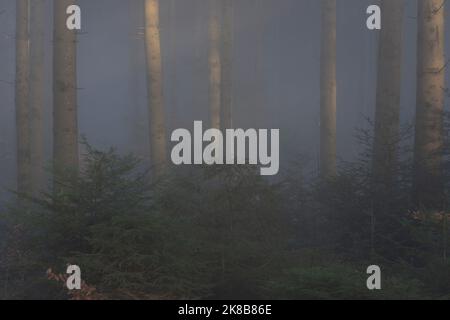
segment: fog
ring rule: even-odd
[[[321,0],[246,0],[234,2],[232,69],[232,115],[234,128],[280,129],[280,171],[277,179],[281,180],[289,174],[295,163],[301,161],[307,177],[314,178],[319,175],[320,129]],[[77,55],[78,119],[79,137],[85,137],[91,146],[102,149],[113,147],[121,154],[135,153],[149,165],[150,143],[144,35],[144,5],[142,0],[77,0],[82,16],[82,29],[78,32]],[[172,1],[160,0],[160,21],[164,101],[164,111],[166,118],[168,149],[174,146],[170,141],[170,133],[179,128],[193,129],[194,121],[210,122],[208,52],[209,48],[208,27],[209,11],[208,0],[176,0],[174,7]],[[377,0],[337,0],[337,152],[339,164],[358,159],[363,149],[356,137],[358,128],[370,129],[375,117],[379,44],[380,31],[368,29],[366,25],[368,6],[381,3]],[[17,171],[15,88],[15,42],[16,0],[0,0],[0,209],[5,208],[16,189]],[[417,24],[417,0],[405,0],[406,5],[403,32],[403,48],[400,109],[402,127],[412,127],[415,122],[416,98]],[[52,1],[44,0],[46,9],[45,48],[45,162],[50,169],[53,154],[52,109],[52,58],[53,40]],[[289,221],[305,221],[304,230],[299,227],[289,240],[305,237],[308,244],[318,240],[311,236],[317,226],[307,216],[317,208],[308,208],[283,208],[280,200],[280,212],[288,211]],[[318,208],[324,219],[331,224],[322,227],[325,235],[335,221]],[[446,60],[450,51],[450,24],[446,24]],[[364,222],[354,228],[366,235],[368,218],[364,216]],[[141,12],[133,12],[129,1],[141,2]],[[351,222],[344,221],[339,231],[344,232],[356,220],[349,215]],[[380,240],[380,247],[389,251],[391,246]],[[370,200],[362,197],[361,203],[370,206]],[[402,207],[391,211],[397,218],[397,210],[409,211]],[[343,246],[338,249],[339,253],[345,252],[346,239]],[[351,210],[344,206],[342,217]],[[388,218],[382,227],[392,225]],[[446,67],[446,78],[450,75],[450,69]],[[448,95],[445,99],[445,108],[450,100]],[[447,17],[450,6],[445,7]]]
[[[303,153],[314,163],[318,156],[320,37],[320,2],[313,0],[265,0],[263,5],[264,17],[262,50],[258,50],[257,37],[258,22],[255,1],[241,1],[235,8],[234,74],[234,119],[237,127],[281,128],[282,160],[286,165],[290,158]],[[130,62],[134,57],[130,49],[130,42],[133,37],[143,42],[142,30],[132,28],[143,24],[142,21],[130,21],[130,5],[122,0],[104,0],[82,1],[78,2],[82,10],[82,31],[78,40],[79,129],[93,145],[112,146],[127,152],[133,143],[133,103],[137,103],[141,113],[145,115],[145,89],[144,56],[138,54],[140,74],[133,76]],[[161,1],[161,21],[164,61],[166,106],[170,132],[177,127],[191,128],[194,120],[208,120],[207,35],[207,8],[205,0],[184,0],[177,3],[176,17],[170,22],[168,1]],[[339,0],[338,5],[337,41],[338,113],[337,119],[338,153],[340,159],[349,160],[359,151],[354,139],[355,128],[363,126],[366,118],[373,118],[374,112],[378,32],[366,29],[366,8],[375,1]],[[0,169],[2,186],[10,188],[14,183],[15,160],[14,138],[14,51],[15,0],[1,0],[0,27],[2,31],[0,46],[1,147],[2,156]],[[402,101],[402,121],[410,124],[413,120],[415,103],[416,1],[407,1],[404,38],[404,55]],[[47,28],[48,106],[51,111],[51,20]],[[171,27],[176,30],[176,48],[172,49],[168,40]],[[170,50],[176,50],[174,66],[170,64]],[[263,62],[261,68],[255,64],[255,55],[260,55]],[[176,72],[176,83],[170,83],[170,72]],[[175,94],[177,106],[169,104]],[[47,141],[51,141],[51,130],[47,130]],[[52,10],[48,0],[48,12]]]

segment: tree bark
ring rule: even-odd
[[[170,0],[169,5],[169,11],[168,26],[169,32],[167,33],[169,36],[169,46],[168,53],[169,65],[170,65],[168,69],[169,73],[169,82],[170,86],[169,89],[170,94],[166,100],[171,108],[174,122],[177,123],[178,117],[178,92],[177,61],[178,42],[177,31],[177,0]]]
[[[44,143],[44,130],[45,80],[45,60],[44,56],[45,40],[44,35],[45,31],[45,4],[44,0],[33,0],[31,3],[31,52],[30,87],[30,126],[31,130],[30,143],[31,165],[32,176],[31,188],[34,195],[43,190],[45,186],[44,153],[45,144]]]
[[[66,11],[69,6],[74,4],[74,0],[54,0],[54,33],[53,40],[54,44],[53,61],[53,147],[53,161],[55,178],[64,177],[77,174],[79,162],[78,141],[77,88],[76,49],[76,30],[69,30],[66,25],[67,16]]]
[[[401,83],[402,49],[402,35],[404,8],[404,0],[382,0],[381,6],[383,17],[379,48],[377,89],[376,98],[375,131],[373,158],[373,181],[385,192],[390,190],[396,177],[398,165],[398,153],[400,118]]]
[[[132,152],[141,160],[149,159],[148,136],[149,138],[148,122],[145,116],[147,114],[146,107],[140,97],[142,96],[141,87],[141,72],[144,60],[140,54],[144,49],[143,38],[142,34],[144,25],[144,14],[142,9],[144,5],[143,0],[133,0],[130,4],[130,14],[129,12],[130,28],[130,75],[129,90],[131,95],[130,100],[131,105],[130,120],[132,141],[130,142]]]
[[[223,54],[222,83],[221,101],[222,115],[222,125],[223,129],[231,129],[233,126],[232,116],[233,112],[233,39],[234,15],[233,0],[222,0],[223,23],[222,36],[222,50]]]
[[[321,59],[320,92],[320,174],[322,178],[327,178],[335,176],[336,172],[336,79],[336,0],[322,0],[322,20]]]
[[[211,128],[221,129],[221,81],[222,65],[220,49],[221,30],[218,4],[218,0],[210,0],[209,3],[210,7],[209,26],[209,96],[210,114]]]
[[[265,70],[265,55],[264,46],[266,30],[266,25],[267,13],[265,8],[265,4],[263,0],[254,0],[254,9],[256,22],[254,32],[255,32],[254,61],[254,84],[253,89],[254,99],[252,99],[255,109],[253,121],[256,127],[265,127],[266,112],[267,107],[265,103],[267,99],[266,95],[265,78],[266,77]]]
[[[442,164],[444,95],[445,81],[445,64],[444,55],[445,45],[444,40],[445,28],[444,24],[445,16],[444,2],[440,0],[420,0],[418,4],[418,48],[417,81],[416,127],[415,136],[415,153],[414,198],[417,204],[426,207],[440,207],[443,194]]]
[[[166,133],[163,94],[163,82],[161,48],[159,17],[159,0],[145,0],[145,37],[146,53],[147,75],[147,84],[150,132],[151,158],[152,165],[157,175],[161,174],[164,170],[167,161],[166,148]]]
[[[16,0],[16,70],[15,93],[16,120],[17,150],[17,189],[20,194],[28,194],[31,190],[30,140],[29,123],[29,81],[30,63],[29,40],[29,9],[30,4],[28,0]]]

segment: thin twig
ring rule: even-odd
[[[447,1],[448,0],[444,0],[440,6],[436,9],[433,10],[433,13],[436,14],[441,10],[442,10],[444,6]]]
[[[14,82],[2,80],[0,80],[0,83],[5,83],[11,85],[15,84],[14,83]]]

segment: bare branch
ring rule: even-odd
[[[433,10],[433,13],[436,14],[441,10],[442,10],[447,1],[448,0],[444,0],[441,5],[437,8]]]
[[[10,81],[0,80],[0,83],[6,83],[4,84],[14,85],[14,82]]]

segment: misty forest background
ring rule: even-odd
[[[74,0],[0,0],[0,274],[0,299],[223,299],[450,299],[449,225],[449,163],[447,61],[448,44],[445,20],[450,10],[443,0],[132,0],[77,0],[82,10],[82,30],[77,32],[66,29],[66,9]],[[191,129],[196,119],[216,128],[280,128],[280,175],[270,178],[261,177],[256,166],[197,166],[175,167],[170,164],[170,133],[177,128]],[[81,290],[69,292],[64,287],[66,265],[80,265],[84,282]],[[382,291],[368,291],[366,268],[374,263],[382,268]],[[376,3],[382,7],[382,30],[368,30],[366,8]]]

